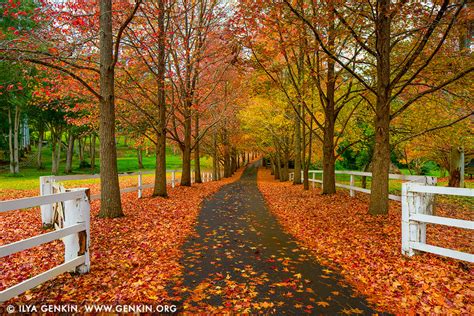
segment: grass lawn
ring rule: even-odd
[[[51,147],[45,146],[42,151],[44,169],[39,171],[36,167],[36,160],[37,154],[36,149],[20,162],[20,174],[16,175],[9,174],[8,166],[0,170],[0,189],[26,190],[37,189],[39,185],[39,177],[44,176],[51,175],[51,166],[52,162],[51,155]],[[121,173],[126,172],[139,171],[136,150],[122,144],[117,144],[118,166],[118,171]],[[182,164],[180,153],[174,154],[171,149],[167,149],[167,170],[175,169],[180,171]],[[75,155],[73,161],[73,174],[92,174],[100,172],[99,165],[99,158],[96,158],[96,167],[93,171],[90,168],[80,169],[78,156]],[[155,155],[151,150],[148,156],[143,151],[143,165],[145,170],[153,170],[155,167]],[[205,157],[201,159],[201,167],[204,171],[210,169],[212,165],[212,159]],[[61,158],[60,171],[59,175],[63,175],[65,166],[66,153],[63,152]],[[90,162],[89,156],[85,152],[85,157],[86,161]],[[93,182],[95,179],[87,180]],[[96,154],[98,156],[98,148]]]

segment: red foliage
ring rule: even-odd
[[[114,219],[102,219],[97,217],[100,201],[92,201],[91,206],[91,272],[77,277],[66,273],[8,302],[33,304],[46,303],[72,303],[82,305],[95,302],[120,303],[134,303],[139,302],[159,303],[170,302],[173,298],[167,294],[165,287],[181,276],[183,268],[179,261],[182,254],[180,247],[192,232],[202,200],[215,192],[225,184],[234,181],[240,176],[240,172],[230,179],[184,187],[169,188],[169,198],[149,197],[137,200],[136,193],[127,193],[122,195],[125,217]],[[63,261],[63,246],[59,240],[42,246],[6,257],[1,263],[0,290],[55,266]],[[42,233],[40,215],[38,209],[11,211],[1,215],[0,228],[2,232],[1,245]]]
[[[274,181],[269,171],[260,169],[257,183],[271,210],[277,217],[282,226],[305,246],[309,248],[322,263],[339,270],[346,280],[379,309],[398,314],[422,314],[431,313],[454,314],[474,314],[473,303],[474,299],[473,266],[462,262],[426,253],[407,258],[401,254],[401,215],[399,203],[391,203],[389,215],[374,217],[367,214],[368,205],[366,196],[352,198],[345,192],[339,192],[335,195],[323,196],[318,188],[304,192],[300,186]],[[474,242],[472,234],[463,230],[436,225],[428,228],[427,237],[429,243],[474,253]],[[465,209],[442,208],[436,210],[437,215],[472,219],[472,211]]]

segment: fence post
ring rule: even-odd
[[[53,206],[52,204],[48,204],[46,205],[42,205],[40,206],[41,210],[41,214],[42,222],[43,227],[50,226],[53,222]],[[41,176],[40,179],[40,196],[49,195],[53,193],[52,185],[53,181],[54,181],[52,176]]]
[[[138,174],[138,197],[139,199],[142,198],[142,174],[141,170]]]
[[[410,220],[412,214],[429,214],[432,208],[432,203],[430,203],[433,199],[432,194],[425,194],[412,191],[413,186],[425,185],[426,184],[414,183],[402,183],[402,253],[408,256],[414,255],[415,251],[411,248],[410,243],[415,242],[426,243],[426,223],[421,223]]]
[[[410,247],[410,205],[409,205],[412,201],[409,202],[409,199],[412,200],[413,194],[412,192],[409,192],[409,183],[402,183],[402,199],[401,203],[402,209],[402,223],[401,227],[402,237],[402,254],[407,255],[405,256],[410,256],[414,255],[414,251]],[[408,194],[412,195],[409,198]]]
[[[350,175],[350,186],[352,187],[355,186],[354,175]],[[350,192],[350,196],[352,197],[355,197],[355,192],[351,187]]]
[[[176,175],[175,170],[170,171],[172,172],[172,177],[171,181],[172,187],[173,188],[175,187]]]
[[[312,180],[313,180],[312,182],[312,186],[313,190],[315,188],[316,180],[316,172],[313,172],[312,175]]]
[[[420,203],[418,213],[430,215],[433,215],[434,206],[435,202],[435,195],[427,193],[416,193],[420,201],[418,202]],[[419,227],[420,241],[422,243],[426,243],[426,231],[427,223],[419,223]],[[435,186],[437,181],[437,177],[425,177],[424,185]]]
[[[65,262],[73,259],[84,254],[85,258],[85,262],[83,265],[76,267],[75,271],[82,274],[90,271],[90,257],[89,253],[90,235],[90,189],[72,189],[68,191],[82,190],[84,194],[81,198],[69,201],[65,201],[63,226],[66,227],[80,223],[84,223],[86,230],[72,235],[66,236],[62,238],[65,248],[64,258]]]

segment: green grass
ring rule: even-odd
[[[50,146],[45,146],[42,151],[43,163],[44,169],[40,170],[36,169],[36,147],[22,162],[20,168],[20,174],[14,175],[10,174],[8,168],[0,169],[0,190],[5,189],[28,190],[39,188],[39,176],[51,175],[51,168],[52,162]],[[117,157],[118,169],[119,173],[139,171],[136,150],[122,144],[118,144],[117,149]],[[167,152],[167,169],[175,169],[180,170],[182,165],[180,153],[175,154],[168,147]],[[73,174],[91,174],[100,172],[99,165],[100,163],[99,158],[96,158],[96,167],[93,171],[89,168],[83,169],[79,169],[79,159],[76,154],[73,159]],[[143,151],[143,165],[145,170],[151,170],[155,168],[155,159],[154,151],[150,151],[148,156]],[[212,160],[204,156],[201,160],[201,169],[208,170],[212,165]],[[63,152],[61,158],[60,169],[59,175],[64,175],[65,161],[65,153]],[[86,161],[90,162],[90,159],[86,152],[85,157]]]

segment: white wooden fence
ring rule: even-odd
[[[8,300],[30,289],[67,271],[75,271],[81,273],[87,273],[90,268],[89,246],[90,238],[90,214],[89,189],[73,189],[67,192],[28,198],[4,201],[0,201],[0,213],[28,208],[55,203],[60,203],[64,205],[62,218],[57,223],[56,229],[57,230],[5,245],[0,246],[0,257],[5,257],[12,254],[44,244],[61,238],[65,247],[64,263],[0,292],[0,303]]]
[[[454,195],[459,196],[474,197],[474,189],[442,187],[436,187],[437,177],[410,175],[389,174],[389,179],[395,179],[409,182],[402,183],[402,196],[389,195],[390,199],[402,202],[402,253],[408,256],[412,256],[418,251],[428,252],[440,255],[470,262],[474,262],[474,255],[462,252],[426,244],[426,224],[435,224],[473,230],[474,228],[474,222],[470,221],[436,216],[432,215],[436,194],[441,195]],[[336,186],[350,190],[350,196],[355,196],[355,191],[363,192],[370,194],[371,190],[355,186],[355,176],[364,176],[371,177],[372,173],[368,172],[350,171],[336,171],[336,174],[345,174],[350,175],[350,185],[336,183]],[[323,183],[323,181],[316,178],[316,174],[322,174],[322,170],[309,170],[309,181],[313,183]],[[290,180],[294,179],[294,173],[290,173]]]
[[[459,196],[474,197],[474,189],[443,187],[428,186],[423,184],[410,182],[402,184],[402,253],[408,256],[414,255],[416,250],[440,255],[470,262],[474,262],[474,255],[462,252],[431,245],[426,243],[426,223],[442,225],[472,230],[474,229],[474,222],[472,221],[449,218],[432,215],[434,202],[436,194],[443,195],[452,195]]]
[[[66,181],[75,180],[100,179],[100,174],[95,174],[91,175],[83,174],[84,175],[46,176],[40,177],[40,196],[51,194],[53,193],[53,184]],[[138,191],[138,198],[142,198],[143,190],[148,188],[152,188],[155,184],[143,184],[143,175],[154,175],[156,171],[139,171],[141,172],[125,173],[119,174],[119,177],[137,176],[137,187],[130,187],[121,189],[120,192],[123,193]],[[53,212],[52,208],[52,204],[41,206],[41,214],[43,225],[47,226],[52,223],[52,216]],[[174,188],[180,179],[176,177],[179,171],[175,170],[167,170],[166,173],[171,175],[170,185]],[[202,181],[205,182],[212,181],[212,173],[206,172],[202,174]],[[91,196],[91,200],[95,200],[100,199],[100,194],[95,194]],[[191,182],[194,183],[194,171],[191,174]]]
[[[372,172],[351,171],[347,171],[337,170],[335,172],[336,175],[350,175],[349,185],[341,183],[336,182],[336,186],[342,188],[350,190],[350,196],[354,197],[356,191],[365,193],[370,194],[372,190],[365,188],[359,187],[355,185],[355,177],[358,176],[372,177]],[[413,175],[389,174],[389,179],[394,180],[411,181],[428,185],[435,185],[437,181],[436,177]],[[324,185],[322,178],[323,170],[309,170],[308,175],[308,181],[313,183],[313,188],[316,182]],[[389,194],[389,199],[399,201],[401,201],[401,196]],[[289,173],[289,179],[291,182],[294,178],[294,173]],[[320,174],[321,179],[317,179],[317,174]],[[302,179],[305,177],[302,171]]]

